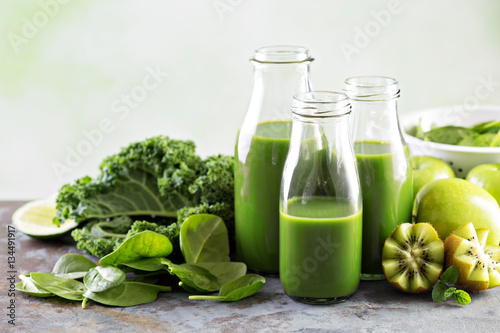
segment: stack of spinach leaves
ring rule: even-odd
[[[16,284],[16,289],[37,297],[49,297],[56,296],[75,301],[81,301],[84,309],[88,300],[111,306],[132,306],[155,301],[159,292],[171,291],[173,287],[160,284],[150,283],[151,279],[159,279],[165,275],[173,276],[181,287],[190,293],[205,294],[219,291],[219,296],[191,296],[190,299],[212,299],[222,301],[236,301],[254,294],[264,285],[265,279],[261,276],[254,274],[246,274],[247,268],[244,263],[230,261],[228,231],[221,217],[209,214],[195,214],[184,221],[180,230],[180,246],[186,263],[176,264],[166,258],[172,253],[173,247],[167,236],[148,230],[139,232],[124,240],[116,250],[100,259],[97,265],[82,255],[71,253],[62,256],[55,265],[51,273],[32,273],[19,276],[22,280]]]

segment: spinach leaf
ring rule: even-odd
[[[424,133],[424,140],[426,140],[438,143],[457,145],[462,140],[471,135],[476,134],[476,132],[468,128],[463,127],[451,126],[440,127],[436,128]]]
[[[125,280],[125,273],[120,269],[116,267],[112,266],[97,266],[96,268],[91,268],[85,276],[83,280],[85,286],[89,291],[94,292],[101,292],[111,288],[115,287],[120,284]]]
[[[247,271],[247,265],[241,262],[201,262],[192,265],[201,267],[207,270],[213,275],[217,277],[218,281],[221,286],[227,283],[237,279],[245,275]]]
[[[240,262],[213,262],[190,264],[175,265],[170,260],[163,258],[148,258],[124,264],[126,266],[139,270],[150,272],[157,272],[163,270],[167,270],[173,275],[178,276],[181,280],[182,286],[186,291],[194,293],[201,292],[211,292],[213,288],[218,288],[210,274],[215,277],[219,286],[236,279],[246,274],[247,268],[245,264]],[[203,268],[198,270],[196,267]],[[207,284],[210,286],[207,290]]]
[[[224,285],[221,288],[218,296],[205,296],[201,295],[193,296],[189,296],[189,299],[198,299],[217,300],[221,301],[230,302],[238,301],[242,299],[253,295],[258,292],[265,283],[265,279],[261,276],[256,274],[248,274]]]
[[[422,118],[420,118],[419,121],[418,126],[416,127],[414,136],[417,138],[422,139],[424,139],[424,132],[422,128]]]
[[[219,293],[220,296],[225,296],[224,301],[237,301],[243,298],[248,297],[258,292],[265,283],[265,278],[259,275],[255,274],[248,274],[238,279],[228,283],[222,286]]]
[[[492,140],[491,145],[490,143],[490,147],[500,147],[500,129],[499,129],[495,136]]]
[[[459,145],[464,146],[485,147],[490,147],[496,137],[496,134],[488,133],[484,134],[476,134],[469,136],[465,138],[459,142]]]
[[[480,136],[480,135],[476,133],[476,134],[471,135],[461,140],[458,144],[458,145],[463,146],[473,146],[474,143],[477,137]]]
[[[153,272],[165,269],[172,275],[177,276],[180,280],[179,285],[187,291],[192,293],[207,292],[212,292],[218,290],[221,285],[219,282],[218,277],[211,274],[209,270],[196,264],[182,264],[178,265],[165,258],[149,258],[123,264],[127,266],[135,269]],[[238,271],[242,268],[237,265],[230,265],[224,269],[220,267],[214,269],[223,275],[230,275],[231,273],[227,272],[227,269],[234,268]],[[232,263],[223,263],[227,265]]]
[[[85,292],[84,297],[85,297],[99,303],[112,306],[120,306],[124,307],[137,305],[155,301],[159,292],[171,291],[171,287],[137,282],[132,282],[126,281],[113,288],[100,292],[95,292],[89,291]]]
[[[184,256],[185,260],[188,264],[203,262],[229,262],[229,245],[227,229],[222,219],[217,216],[209,214],[194,214],[184,221],[181,227],[180,234],[181,250]]]
[[[32,280],[29,274],[27,275],[22,274],[18,276],[21,280],[22,281],[16,283],[15,286],[16,290],[21,291],[30,295],[42,298],[51,297],[56,295],[40,287],[36,282]]]
[[[211,274],[207,269],[194,265],[189,264],[185,264],[177,265],[170,262],[168,265],[168,269],[171,274],[177,276],[181,280],[179,285],[189,292],[197,292],[208,293],[213,292],[219,290],[220,286],[217,277]]]
[[[144,257],[164,257],[169,255],[172,251],[173,247],[169,239],[165,236],[148,230],[138,233],[127,239],[113,252],[102,258],[99,263],[104,266],[117,265],[137,260]]]
[[[124,265],[131,268],[138,270],[140,270],[150,272],[158,271],[164,269],[164,270],[168,270],[168,266],[167,265],[171,262],[167,259],[163,258],[144,258],[139,260],[126,263],[122,264]]]
[[[493,120],[474,125],[474,126],[470,128],[480,134],[487,133],[497,133],[500,129],[500,120]]]
[[[76,279],[83,278],[91,268],[96,267],[96,264],[89,259],[84,256],[74,253],[67,253],[62,256],[56,263],[52,271],[52,274],[61,277],[72,279]]]
[[[477,124],[469,128],[454,126],[433,127],[430,131],[424,133],[421,126],[421,118],[418,125],[414,131],[414,136],[421,139],[438,143],[466,146],[485,147],[496,147],[500,146],[500,120],[489,121]]]
[[[86,290],[84,284],[76,280],[59,277],[48,273],[31,273],[30,275],[33,281],[34,281],[42,288],[60,297],[71,300],[75,300],[79,301],[84,299],[83,295]]]

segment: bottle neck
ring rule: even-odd
[[[349,203],[349,215],[359,212],[361,208],[361,203],[358,177],[354,153],[349,134],[349,114],[325,119],[312,119],[299,117],[294,115],[289,151],[283,174],[283,198],[301,197],[305,200],[312,197],[334,197],[341,201]]]
[[[351,106],[348,98],[345,94],[325,91],[313,91],[295,95],[292,102],[293,124],[289,151],[283,174],[283,198],[302,197],[333,197],[350,203],[351,209],[349,215],[358,212],[360,208],[360,195],[358,178],[354,154],[350,140],[349,129],[349,118],[351,111]]]
[[[290,111],[292,99],[295,94],[312,90],[309,78],[309,71],[310,61],[298,63],[270,64],[264,63],[260,63],[253,61],[254,67],[254,81],[252,97],[251,98],[249,112],[259,113],[259,122],[266,121],[291,120],[291,115]]]
[[[404,146],[404,142],[400,128],[397,111],[397,100],[401,94],[397,80],[389,77],[377,76],[359,76],[346,79],[344,83],[344,92],[348,95],[351,100],[353,116],[353,134],[356,141],[364,140],[371,141],[381,141],[389,143],[396,143],[401,142]]]
[[[388,101],[369,102],[359,101],[351,101],[353,112],[353,134],[356,141],[364,140],[388,142],[394,142],[403,141],[402,134],[399,123],[397,108],[397,99],[393,99]]]
[[[341,116],[323,119],[317,119],[303,118],[294,114],[290,146],[290,150],[295,150],[301,155],[308,154],[304,151],[317,150],[324,150],[332,152],[338,152],[346,147],[350,147],[349,114]]]

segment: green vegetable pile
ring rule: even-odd
[[[415,137],[428,141],[439,143],[464,146],[487,147],[500,147],[500,120],[495,120],[477,124],[471,127],[446,126],[440,127],[433,127],[430,131],[424,132],[421,127],[421,120],[415,132]]]
[[[99,258],[116,250],[121,243],[135,233],[146,230],[155,231],[168,237],[174,244],[183,221],[191,215],[204,213],[217,215],[225,221],[232,242],[234,231],[234,194],[233,157],[220,155],[201,159],[195,152],[195,144],[191,141],[174,140],[164,136],[159,136],[133,143],[123,149],[117,154],[107,157],[101,164],[99,173],[94,179],[88,176],[78,179],[72,184],[64,185],[59,191],[57,199],[57,214],[55,224],[70,218],[84,226],[73,231],[72,235],[80,249]]]
[[[155,301],[159,292],[171,291],[172,287],[157,282],[172,276],[180,287],[193,294],[205,294],[219,291],[219,296],[209,296],[201,295],[188,297],[192,299],[210,299],[222,301],[237,301],[257,293],[266,281],[263,277],[255,274],[246,274],[247,268],[244,263],[229,261],[229,242],[227,229],[221,218],[210,214],[195,214],[184,221],[180,230],[181,250],[186,263],[176,264],[167,258],[172,252],[174,247],[167,236],[148,230],[129,235],[116,250],[100,259],[99,266],[84,256],[72,253],[62,256],[55,265],[51,273],[32,273],[20,276],[21,282],[16,283],[16,289],[41,298],[57,296],[74,301],[81,301],[84,309],[89,300],[111,306],[132,306]]]
[[[53,221],[58,224],[67,219],[73,219],[82,226],[71,232],[78,249],[100,258],[98,265],[80,254],[66,254],[56,264],[51,273],[32,273],[20,276],[21,280],[17,285],[17,289],[37,297],[57,296],[74,301],[82,301],[83,308],[88,300],[112,306],[131,306],[155,301],[159,292],[170,291],[172,282],[193,294],[205,294],[220,291],[219,296],[194,296],[225,301],[236,301],[256,293],[266,281],[260,275],[246,274],[247,268],[244,263],[229,261],[230,246],[234,246],[234,193],[233,157],[218,155],[203,159],[195,154],[195,144],[191,141],[174,140],[164,136],[157,136],[143,141],[132,143],[117,154],[107,157],[101,164],[99,174],[94,178],[86,176],[62,187],[59,191],[56,203],[57,215]]]

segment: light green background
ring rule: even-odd
[[[169,1],[15,1],[0,1],[0,199],[29,199],[50,195],[65,183],[87,174],[94,175],[101,160],[130,142],[161,134],[180,139],[192,139],[203,156],[219,153],[232,154],[236,132],[243,119],[252,87],[252,69],[248,60],[256,48],[267,45],[292,44],[307,46],[316,60],[311,67],[313,88],[323,90],[340,90],[344,78],[355,75],[374,74],[393,76],[400,81],[402,96],[399,104],[401,113],[442,105],[460,105],[474,94],[482,78],[498,83],[490,93],[480,99],[480,104],[500,104],[500,2],[495,0],[483,1],[404,1],[345,1],[335,0],[295,1],[243,0]],[[142,100],[126,116],[122,96],[147,92]],[[156,86],[147,73],[156,69],[169,74]],[[348,60],[341,50],[348,44],[358,49]],[[84,147],[86,156],[76,159],[69,152]],[[361,43],[360,31],[368,31],[372,36]],[[100,137],[96,131],[100,125],[108,131]],[[394,7],[397,13],[382,16]],[[144,79],[151,90],[144,90]],[[94,142],[89,144],[89,132]]]

